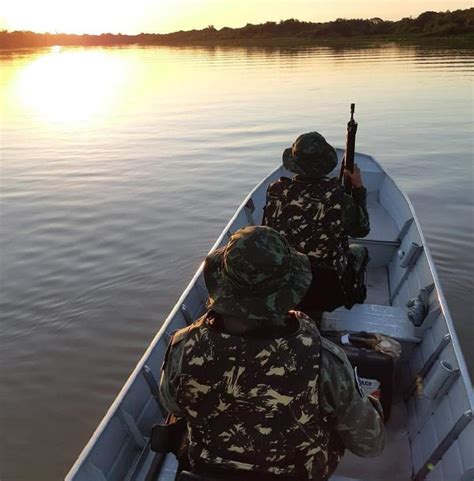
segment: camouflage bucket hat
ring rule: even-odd
[[[245,227],[234,233],[225,247],[218,249],[207,256],[204,267],[204,278],[209,293],[208,308],[220,313],[251,320],[267,320],[283,316],[300,302],[308,289],[312,278],[311,268],[307,256],[298,252],[290,246],[286,239],[273,229],[265,226]]]
[[[327,175],[336,167],[338,160],[336,151],[331,145],[327,143],[324,137],[317,132],[310,132],[301,135],[296,139],[291,148],[284,149],[283,158],[283,164],[285,168],[297,174],[307,177],[322,177]]]

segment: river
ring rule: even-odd
[[[348,49],[323,47],[281,49],[237,48],[55,48],[0,53],[1,142],[2,146],[0,228],[1,294],[0,300],[1,480],[6,481],[54,481],[62,478],[84,445],[209,248],[247,192],[280,161],[282,151],[302,132],[318,130],[335,146],[343,146],[349,103],[356,102],[359,126],[356,150],[374,155],[411,197],[430,247],[471,373],[474,369],[473,326],[473,145],[472,140],[474,51],[439,48],[384,46]]]

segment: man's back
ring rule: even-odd
[[[302,179],[297,177],[292,179],[282,178],[270,185],[267,190],[267,196],[263,224],[273,228],[286,237],[292,247],[308,255],[313,265],[324,266],[335,269],[341,276],[347,265],[348,240],[342,220],[342,213],[344,197],[344,191],[337,179],[324,177],[319,179]]]
[[[348,237],[364,237],[370,232],[370,225],[366,202],[366,193],[358,166],[354,164],[354,171],[343,170],[343,174],[352,186],[351,195],[345,193],[338,180],[326,177],[337,167],[338,158],[335,150],[318,132],[309,132],[298,137],[290,148],[285,149],[283,156],[283,165],[296,175],[291,179],[282,178],[268,187],[263,224],[273,228],[286,237],[292,246],[309,257],[314,278],[304,298],[299,305],[299,309],[315,315],[324,311],[330,311],[342,305],[350,309],[354,303],[364,302],[366,296],[365,275],[366,267],[369,261],[368,250],[362,246],[348,243]]]
[[[340,444],[329,453],[330,428],[319,407],[319,380],[321,350],[319,333],[313,323],[301,313],[294,333],[272,339],[247,336],[233,336],[222,331],[204,318],[191,329],[184,340],[179,386],[176,392],[178,403],[185,412],[190,430],[190,460],[204,469],[214,467],[288,475],[298,474],[309,480],[311,472],[318,472],[316,479],[324,479],[325,472],[329,467],[325,460],[330,459],[332,467],[336,465],[342,452]],[[319,448],[317,454],[313,453],[315,444]]]
[[[383,446],[383,429],[381,420],[368,401],[355,392],[352,370],[343,353],[334,345],[321,337],[313,322],[302,313],[293,313],[293,331],[276,337],[234,336],[224,332],[211,313],[175,336],[162,380],[162,396],[165,406],[187,419],[190,439],[190,460],[195,471],[208,472],[221,469],[230,469],[242,472],[265,473],[310,480],[324,480],[334,471],[346,446],[361,456],[377,455]]]

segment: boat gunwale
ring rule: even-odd
[[[202,274],[203,266],[202,262],[181,295],[141,357],[104,416],[65,477],[65,481],[71,481],[91,453],[95,444],[104,431],[110,420],[116,412],[131,388],[134,382],[171,322],[179,312],[180,308]],[[438,299],[448,330],[456,359],[459,366],[461,376],[465,385],[470,408],[474,413],[474,391],[468,370],[451,316],[447,305],[430,251],[413,206],[408,196],[375,158],[369,155],[356,152],[356,157],[363,157],[374,163],[385,176],[390,179],[406,201],[420,236],[430,270],[437,293]],[[219,247],[235,221],[248,202],[259,189],[284,166],[279,165],[259,182],[248,194],[232,216],[211,248],[208,253],[212,252]],[[336,148],[339,155],[344,149]]]

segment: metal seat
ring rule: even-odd
[[[421,338],[417,335],[415,326],[409,320],[407,316],[406,309],[397,307],[371,304],[356,304],[349,310],[342,308],[337,309],[331,312],[324,313],[321,326],[322,331],[342,331],[357,332],[364,331],[386,335],[402,342],[415,343],[421,342]]]

